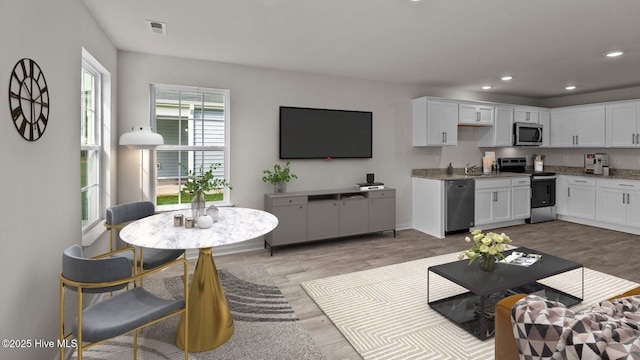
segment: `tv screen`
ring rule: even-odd
[[[280,159],[305,159],[356,158],[372,158],[372,112],[288,107],[280,106]]]

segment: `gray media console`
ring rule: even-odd
[[[269,193],[264,196],[265,210],[275,215],[278,219],[279,223],[275,230],[265,236],[265,247],[269,245],[273,255],[273,248],[277,246],[355,235],[392,230],[395,238],[396,214],[396,204],[395,189],[386,188],[381,190],[360,191],[352,189],[281,193]]]

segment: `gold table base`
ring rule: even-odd
[[[211,248],[199,249],[199,256],[190,285],[188,304],[188,352],[201,352],[214,349],[227,342],[234,332],[234,324],[214,262]],[[184,344],[185,318],[183,314],[180,320],[178,330],[175,336],[175,342],[177,347],[184,350]]]

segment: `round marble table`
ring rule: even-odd
[[[188,319],[182,316],[175,339],[177,347],[184,349],[184,331],[188,331],[188,350],[195,352],[211,350],[223,345],[234,333],[234,325],[212,255],[212,247],[241,242],[261,236],[273,230],[278,224],[277,218],[270,213],[253,209],[233,207],[220,207],[218,218],[211,228],[201,229],[196,226],[190,229],[183,227],[174,227],[174,215],[182,213],[185,217],[192,215],[189,209],[158,214],[135,221],[124,227],[120,233],[122,240],[130,244],[144,247],[162,249],[199,249],[199,258],[191,282],[188,297]]]

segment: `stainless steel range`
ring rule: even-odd
[[[535,223],[554,220],[557,218],[556,209],[556,173],[550,172],[541,172],[527,171],[526,162],[526,157],[515,157],[511,158],[498,158],[501,172],[526,173],[531,174],[531,217],[525,221],[528,223]]]

